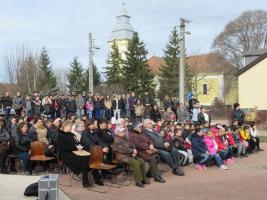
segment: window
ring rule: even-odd
[[[207,94],[208,90],[208,88],[207,84],[203,84],[203,94]]]

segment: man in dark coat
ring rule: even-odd
[[[233,122],[235,121],[239,121],[238,122],[239,125],[243,125],[245,122],[245,116],[244,112],[240,109],[240,107],[239,103],[235,103],[234,106],[234,108],[232,112],[232,118]]]
[[[180,176],[184,176],[184,173],[181,168],[181,164],[180,162],[178,149],[177,149],[174,147],[171,148],[169,143],[164,140],[160,135],[153,130],[153,121],[149,119],[145,119],[144,122],[144,129],[145,127],[144,134],[146,135],[150,138],[153,143],[154,146],[158,151],[161,159],[168,164],[173,171],[173,174],[176,175]]]
[[[9,95],[9,93],[7,90],[5,93],[5,97],[4,95],[1,100],[2,107],[3,105],[3,110],[5,114],[5,116],[6,122],[8,120],[10,116],[10,112],[12,107],[12,99]]]

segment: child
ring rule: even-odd
[[[205,137],[204,135],[204,140],[208,150],[210,154],[210,157],[214,159],[216,164],[218,168],[225,170],[229,170],[227,169],[229,168],[224,165],[222,160],[220,156],[217,152],[217,148],[215,140],[213,135],[211,131],[207,131]]]
[[[249,133],[250,127],[247,125],[243,125],[239,132],[241,141],[242,141],[242,144],[243,142],[246,148],[246,152],[252,153],[252,149],[251,148],[252,144],[251,143],[251,139]]]
[[[175,129],[174,132],[174,136],[171,142],[171,143],[174,147],[178,149],[178,151],[182,156],[181,163],[182,165],[186,165],[189,161],[189,156],[186,148],[185,147],[184,140],[182,136],[182,129]]]
[[[256,129],[256,124],[257,123],[253,122],[249,125],[251,126],[250,129],[250,135],[253,142],[253,148],[254,150],[256,147],[256,151],[263,151],[260,147],[259,142],[260,144],[260,141],[258,136],[257,127]]]
[[[221,129],[220,131],[216,128],[211,128],[211,132],[212,132],[215,138],[216,143],[218,147],[218,153],[223,161],[224,161],[225,164],[232,164],[234,161],[233,157],[233,153],[230,148],[223,143],[221,138],[222,134]]]
[[[206,144],[205,145],[203,134],[205,133],[200,129],[196,129],[195,133],[192,136],[192,153],[194,157],[195,162],[196,160],[196,166],[195,164],[196,169],[201,170],[206,169],[208,168],[204,165],[209,161],[210,157],[210,153],[208,151]]]

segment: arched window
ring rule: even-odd
[[[208,88],[207,84],[203,84],[203,94],[207,94],[208,90]]]

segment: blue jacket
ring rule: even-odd
[[[204,141],[204,137],[202,136],[200,136],[196,133],[195,132],[192,136],[191,142],[192,144],[192,148],[191,146],[193,156],[196,157],[200,156],[201,154],[206,152],[207,151],[207,147]]]

